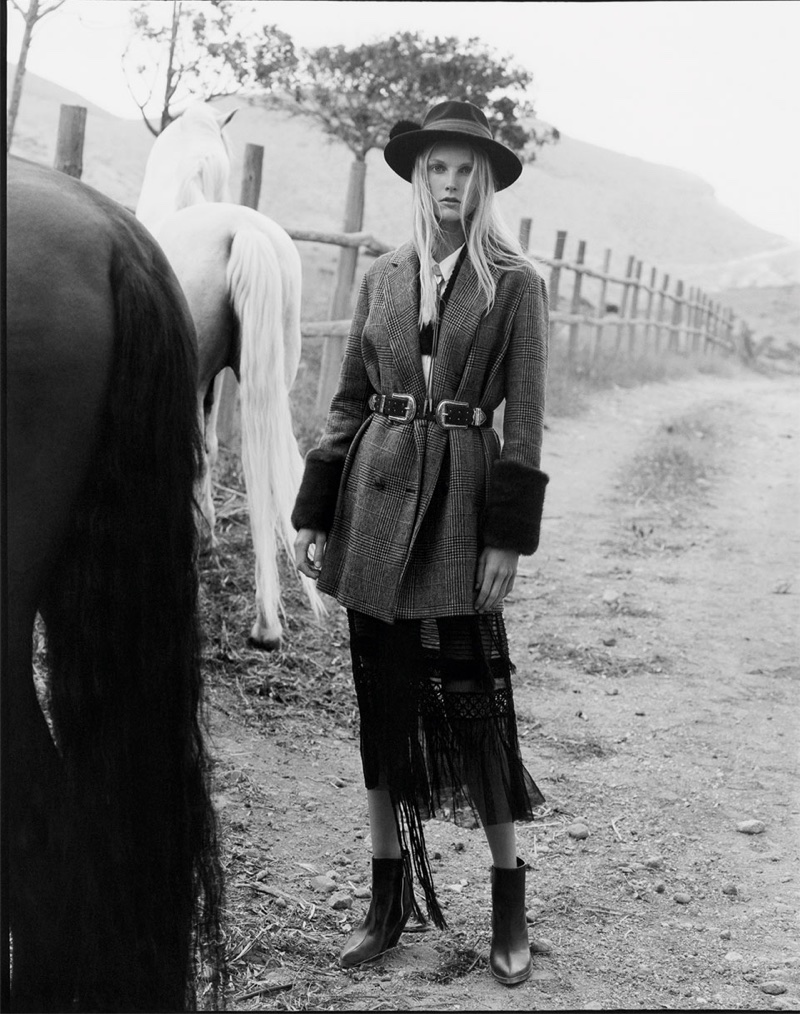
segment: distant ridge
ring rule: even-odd
[[[690,283],[712,289],[745,286],[777,286],[800,282],[800,247],[783,237],[757,227],[717,201],[711,186],[697,176],[563,136],[558,144],[542,148],[536,163],[526,166],[519,183],[498,198],[502,211],[515,232],[524,216],[533,220],[530,242],[532,255],[551,256],[557,230],[567,230],[567,257],[573,257],[579,240],[586,240],[588,263],[599,264],[607,247],[613,251],[612,272],[622,274],[629,254]],[[232,149],[234,194],[238,193],[242,156],[246,142],[265,147],[261,210],[288,228],[340,229],[351,156],[343,144],[327,141],[312,121],[265,108],[240,97],[219,101],[220,107],[240,109],[225,132]],[[117,118],[77,94],[27,72],[12,152],[51,165],[54,157],[60,104],[81,104],[88,109],[83,180],[131,208],[135,205],[153,137],[141,121]],[[408,235],[409,186],[389,171],[378,150],[368,154],[365,229],[390,244],[401,243]],[[9,81],[15,68],[8,64]]]

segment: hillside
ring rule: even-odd
[[[755,255],[780,256],[779,277],[795,271],[800,281],[800,248],[792,248],[794,260],[786,265],[788,240],[755,227],[718,203],[709,184],[689,174],[612,152],[564,136],[557,145],[545,147],[536,163],[526,167],[519,183],[498,198],[509,224],[516,230],[522,217],[532,217],[531,250],[551,255],[557,230],[566,228],[573,251],[579,239],[586,240],[590,258],[600,260],[606,247],[611,247],[621,268],[630,253],[679,273],[678,264],[712,265]],[[247,142],[265,146],[264,210],[280,221],[299,227],[339,227],[351,156],[342,144],[320,142],[320,132],[311,122],[253,106],[243,106],[228,127],[238,174],[238,158]],[[365,228],[389,242],[401,241],[408,232],[408,186],[385,167],[380,151],[373,151],[368,158]],[[224,105],[227,109],[241,103],[229,99]],[[277,157],[282,152],[292,152],[291,158]]]
[[[718,202],[710,185],[692,174],[610,151],[562,135],[559,144],[543,148],[536,163],[526,167],[518,184],[498,197],[502,209],[515,232],[523,216],[533,219],[529,248],[535,257],[552,255],[557,230],[568,231],[567,257],[574,257],[579,239],[587,241],[587,263],[600,265],[605,249],[612,249],[611,272],[621,275],[630,254],[690,285],[697,285],[727,305],[741,306],[758,332],[789,340],[796,332],[800,278],[800,247],[786,238],[758,228]],[[220,109],[239,108],[226,131],[233,162],[232,193],[238,199],[243,155],[246,143],[261,144],[264,154],[261,210],[287,228],[340,230],[352,156],[342,143],[328,141],[313,122],[252,104],[240,97],[220,101]],[[27,73],[12,152],[49,165],[53,163],[61,104],[84,105],[87,109],[83,179],[131,209],[136,203],[153,137],[140,120],[118,118],[76,94],[33,74]],[[409,187],[386,168],[379,150],[369,154],[364,228],[389,244],[401,243],[408,234]],[[326,319],[337,254],[336,247],[305,243],[300,245],[306,272],[302,315],[309,320]],[[731,301],[734,290],[742,297]]]
[[[563,136],[558,144],[543,148],[536,163],[526,167],[519,183],[500,198],[508,222],[516,229],[522,216],[532,218],[531,250],[551,254],[557,229],[566,229],[572,246],[584,238],[590,259],[598,260],[609,246],[621,266],[630,253],[679,274],[681,265],[707,276],[709,266],[726,265],[725,287],[738,284],[732,264],[756,258],[759,270],[743,284],[773,284],[800,279],[800,249],[785,238],[756,227],[717,202],[710,184],[688,173],[647,162]],[[228,130],[234,162],[234,186],[237,191],[241,155],[247,142],[263,145],[265,156],[262,210],[290,228],[340,228],[351,155],[343,145],[325,140],[313,122],[248,104],[241,98],[221,101],[221,108],[240,107]],[[126,204],[134,205],[153,138],[140,121],[120,119],[55,84],[30,73],[26,77],[13,152],[45,162],[53,161],[60,104],[84,104],[88,111],[83,179]],[[369,155],[365,227],[390,243],[402,241],[407,232],[408,187],[386,169],[379,151]]]

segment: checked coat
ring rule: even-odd
[[[294,527],[326,531],[328,539],[317,587],[347,607],[388,622],[400,619],[474,614],[477,558],[485,544],[529,554],[536,550],[547,475],[540,471],[548,332],[548,302],[545,284],[532,265],[496,273],[496,301],[488,314],[470,258],[462,263],[441,321],[433,384],[433,404],[443,399],[466,401],[490,414],[505,400],[503,443],[491,426],[452,430],[420,419],[401,423],[371,412],[367,403],[372,394],[410,393],[421,407],[426,393],[419,342],[419,261],[411,243],[377,259],[363,278],[338,381],[320,444],[307,455],[304,477],[293,512]]]

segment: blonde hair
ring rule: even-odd
[[[467,144],[473,155],[473,170],[470,174],[461,206],[461,223],[466,239],[467,252],[477,274],[480,287],[485,297],[487,312],[493,307],[496,294],[496,282],[490,268],[505,270],[518,268],[529,263],[519,242],[504,220],[494,201],[495,189],[494,177],[489,159],[481,149]],[[420,324],[438,319],[438,293],[433,274],[434,249],[444,236],[437,218],[427,172],[427,164],[435,143],[425,148],[417,157],[412,174],[412,240],[420,261]],[[466,215],[464,208],[474,209]]]

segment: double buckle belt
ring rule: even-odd
[[[491,414],[487,414],[483,409],[473,406],[466,402],[442,399],[432,411],[425,411],[417,406],[416,399],[411,395],[394,393],[390,395],[373,394],[369,399],[369,407],[372,411],[382,415],[395,422],[410,422],[417,418],[427,421],[435,421],[444,428],[449,429],[487,426],[491,423]]]

